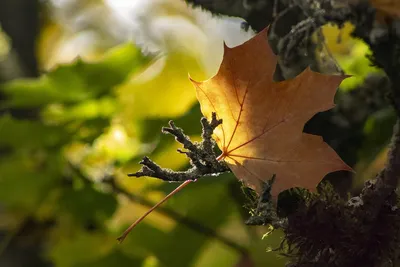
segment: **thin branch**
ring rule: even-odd
[[[259,199],[253,216],[249,218],[246,222],[247,225],[271,225],[275,229],[285,229],[288,223],[287,218],[280,218],[277,214],[275,205],[272,200],[271,189],[273,184],[275,180],[275,174],[268,182],[264,183],[264,187],[263,192]]]
[[[116,239],[121,243],[122,243],[127,236],[133,229],[135,227],[142,221],[151,213],[170,198],[185,187],[191,182],[197,181],[195,180],[187,180],[184,182],[174,190],[171,192],[159,202],[156,204],[151,208],[143,215],[133,223],[125,230],[121,236]]]
[[[176,141],[182,144],[187,151],[178,150],[178,152],[183,153],[189,158],[191,167],[184,171],[174,171],[170,169],[160,167],[160,166],[147,157],[144,157],[140,163],[142,167],[138,172],[130,174],[127,176],[139,177],[148,176],[158,178],[165,181],[172,182],[183,182],[189,180],[194,180],[204,176],[213,175],[230,171],[229,169],[223,161],[218,161],[215,152],[214,153],[215,142],[212,138],[212,134],[215,128],[219,126],[222,122],[222,120],[218,120],[216,114],[213,112],[211,121],[209,123],[206,118],[201,118],[202,130],[202,142],[192,142],[188,136],[184,134],[183,130],[175,126],[175,125],[171,120],[168,127],[161,128],[163,133],[175,136]]]

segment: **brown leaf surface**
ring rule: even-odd
[[[334,106],[333,100],[338,86],[346,76],[336,76],[319,74],[308,69],[294,79],[281,82],[273,82],[273,74],[276,67],[277,59],[266,40],[266,29],[245,43],[234,48],[225,47],[223,61],[217,74],[212,78],[202,82],[192,81],[195,86],[203,115],[210,119],[212,112],[216,112],[217,116],[223,120],[223,124],[215,130],[214,137],[222,153],[219,157],[220,160],[225,160],[235,175],[247,185],[260,193],[262,189],[262,181],[267,181],[276,173],[276,179],[272,189],[272,193],[275,198],[281,191],[294,187],[301,187],[314,191],[317,185],[327,173],[340,170],[352,170],[340,158],[333,149],[326,144],[320,136],[303,133],[303,128],[306,122],[318,112],[330,109]]]
[[[399,18],[400,16],[400,0],[370,0],[371,4],[379,11],[382,13],[377,15],[384,15],[394,18]]]

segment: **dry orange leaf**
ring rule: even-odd
[[[191,81],[195,86],[203,115],[209,119],[214,111],[223,122],[214,132],[214,137],[222,153],[218,158],[225,161],[238,179],[243,180],[246,185],[261,193],[263,181],[268,181],[275,173],[276,179],[272,188],[272,195],[275,199],[280,192],[293,187],[302,187],[313,191],[325,175],[331,172],[341,170],[352,170],[340,158],[333,149],[326,144],[320,136],[303,133],[304,124],[318,112],[329,110],[334,106],[333,99],[338,86],[346,76],[323,75],[307,69],[294,79],[281,82],[273,82],[273,75],[277,62],[277,57],[270,48],[266,38],[267,28],[243,44],[234,48],[229,48],[225,45],[223,61],[217,74],[212,78],[203,82]]]
[[[378,15],[384,15],[389,16],[395,18],[399,18],[400,16],[400,0],[370,0],[371,4],[379,11],[383,13],[378,13]]]

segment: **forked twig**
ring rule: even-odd
[[[201,118],[202,130],[202,142],[192,142],[188,136],[184,134],[183,130],[175,125],[171,120],[168,127],[161,128],[163,133],[173,135],[178,142],[182,144],[187,151],[178,150],[179,153],[183,153],[189,158],[191,167],[184,171],[174,171],[166,168],[162,168],[148,157],[144,157],[140,163],[144,166],[136,173],[128,174],[128,176],[137,177],[149,176],[170,182],[183,182],[187,180],[194,180],[202,176],[213,175],[229,171],[229,169],[224,162],[217,160],[217,156],[214,151],[215,142],[212,138],[212,134],[215,128],[219,126],[222,122],[222,120],[218,120],[216,113],[213,113],[211,121],[209,123],[206,118]]]
[[[215,152],[214,153],[215,142],[212,138],[212,134],[215,128],[219,126],[222,122],[222,120],[218,120],[216,113],[213,113],[211,121],[209,123],[206,118],[201,118],[202,130],[202,142],[192,142],[188,136],[184,134],[183,129],[176,127],[172,120],[169,123],[170,128],[162,128],[163,133],[174,135],[176,140],[177,141],[182,144],[187,151],[178,150],[178,152],[185,154],[189,158],[191,167],[185,171],[175,171],[161,167],[157,164],[147,157],[144,157],[140,163],[144,166],[137,172],[132,174],[128,174],[128,176],[140,177],[147,176],[158,178],[165,181],[172,182],[183,182],[179,186],[155,205],[142,216],[128,227],[125,231],[117,240],[121,243],[132,230],[136,226],[153,211],[167,200],[185,187],[191,182],[195,182],[198,178],[209,175],[213,175],[229,171],[229,169],[224,162],[218,161]]]

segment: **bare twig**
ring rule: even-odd
[[[185,135],[182,129],[175,126],[175,125],[172,121],[168,122],[170,127],[164,127],[161,132],[173,135],[178,142],[182,144],[187,151],[178,150],[178,152],[183,153],[189,158],[191,166],[192,167],[184,171],[175,171],[161,167],[151,160],[150,158],[146,157],[139,163],[144,166],[137,172],[132,174],[128,174],[128,176],[140,177],[147,176],[158,178],[165,181],[174,182],[183,182],[189,180],[194,180],[207,175],[215,175],[221,173],[227,172],[230,170],[223,161],[218,161],[215,152],[214,153],[215,142],[212,138],[212,134],[215,128],[219,126],[222,122],[222,120],[218,120],[215,113],[213,113],[211,121],[209,123],[206,118],[201,118],[202,129],[202,137],[203,139],[200,143],[191,141],[189,137]]]
[[[223,162],[219,162],[214,151],[215,142],[212,138],[212,134],[215,128],[223,122],[217,119],[216,113],[212,113],[212,118],[209,123],[206,118],[201,118],[202,130],[202,136],[203,140],[199,143],[191,141],[189,137],[184,134],[182,129],[175,126],[172,120],[169,123],[169,128],[166,127],[162,128],[162,132],[175,136],[176,141],[182,144],[187,151],[178,150],[178,152],[185,154],[190,160],[190,163],[192,167],[185,171],[175,171],[161,167],[147,157],[146,157],[139,163],[143,165],[140,171],[128,175],[138,177],[149,176],[161,179],[170,182],[181,182],[183,183],[174,190],[136,221],[131,224],[126,230],[117,240],[121,243],[137,224],[138,224],[155,209],[175,194],[180,191],[190,183],[195,181],[200,177],[208,175],[216,175],[220,173],[229,171],[228,167]]]

